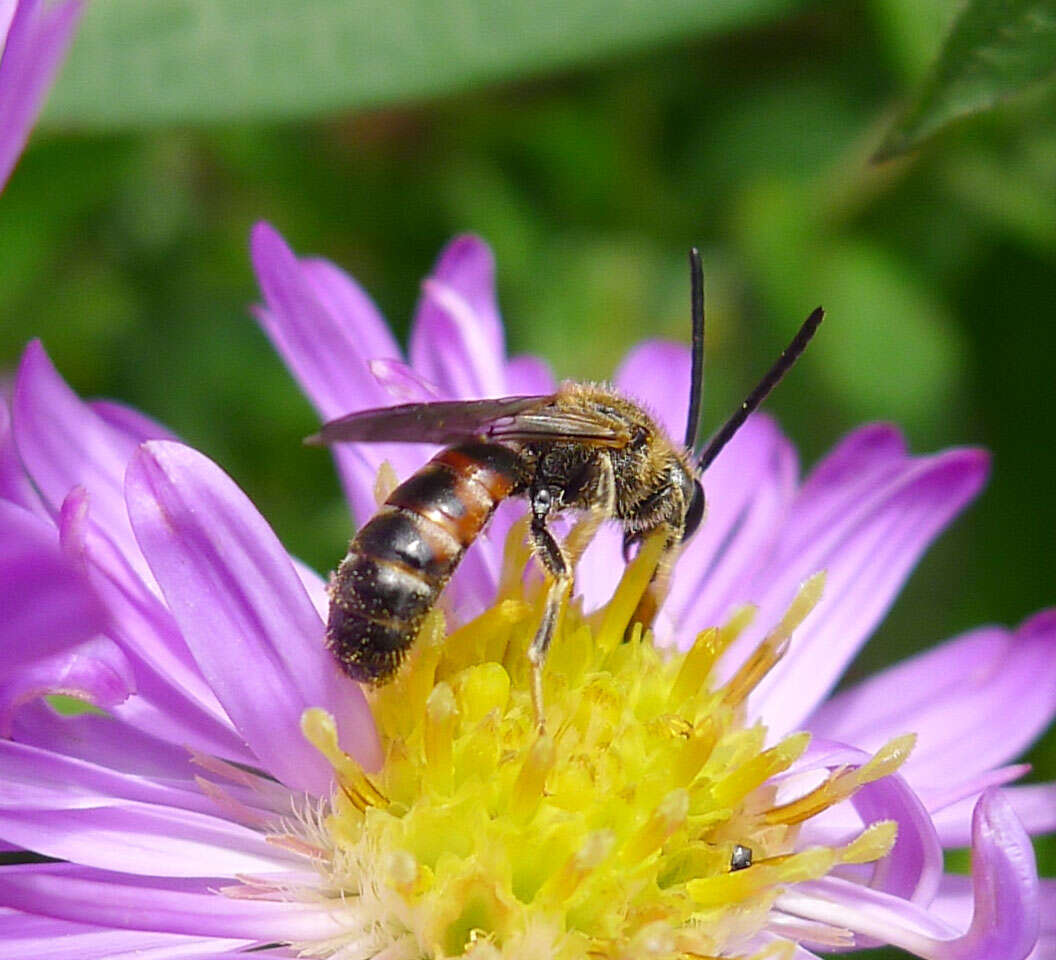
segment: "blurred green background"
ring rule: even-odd
[[[916,451],[978,443],[994,451],[993,478],[981,499],[928,554],[849,679],[982,622],[1014,623],[1056,599],[1053,554],[1056,529],[1056,89],[1042,83],[985,114],[949,125],[915,153],[878,166],[869,162],[901,107],[924,80],[959,6],[949,0],[717,4],[695,19],[666,4],[671,21],[547,58],[500,50],[480,68],[440,81],[418,63],[358,97],[313,86],[312,58],[289,75],[290,57],[257,65],[282,79],[270,111],[266,84],[225,112],[222,86],[199,118],[179,106],[180,79],[202,75],[177,68],[165,88],[176,104],[151,115],[85,84],[108,36],[105,0],[98,0],[38,133],[0,201],[0,366],[11,370],[26,339],[40,335],[63,374],[81,394],[115,397],[146,410],[221,463],[245,487],[291,549],[324,571],[343,553],[348,523],[328,460],[300,446],[316,419],[246,311],[257,295],[247,256],[247,230],[260,217],[274,222],[299,253],[324,254],[357,277],[403,337],[424,275],[442,244],[456,231],[475,230],[491,241],[498,259],[500,297],[512,352],[541,353],[562,377],[605,378],[633,342],[648,336],[687,339],[689,318],[685,251],[692,242],[703,250],[708,289],[707,427],[735,405],[812,307],[823,303],[829,314],[822,336],[769,404],[810,465],[844,432],[865,419],[896,420]],[[1032,753],[1036,779],[1056,777],[1056,741],[1051,737]],[[1056,845],[1041,843],[1051,874]],[[167,26],[150,21],[163,44]]]

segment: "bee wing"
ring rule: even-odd
[[[614,423],[583,411],[563,409],[555,404],[555,395],[542,396],[519,396],[480,400],[413,403],[354,412],[325,424],[318,433],[304,441],[312,446],[342,442],[399,442],[448,444],[481,437],[493,439],[518,440],[570,437],[608,446],[625,446],[629,436]]]

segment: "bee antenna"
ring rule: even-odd
[[[689,252],[691,279],[692,347],[691,388],[687,417],[685,440],[685,447],[690,450],[694,448],[699,425],[704,361],[704,336],[705,328],[703,274],[700,254],[698,248],[692,247]]]
[[[701,453],[697,463],[701,472],[706,470],[752,412],[756,410],[802,354],[824,317],[824,310],[819,306],[805,320],[790,343],[738,409],[712,438]]]

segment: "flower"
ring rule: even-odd
[[[46,0],[4,0],[0,5],[0,160],[0,191],[4,187],[26,143],[33,123],[70,41],[81,12],[81,0],[67,0],[51,3]]]
[[[910,458],[894,428],[873,425],[852,433],[799,484],[792,449],[770,418],[754,415],[706,476],[712,514],[681,557],[655,645],[619,640],[656,557],[648,543],[625,572],[612,569],[619,543],[602,531],[577,569],[580,599],[569,605],[546,672],[547,731],[540,735],[530,717],[523,652],[537,621],[539,589],[511,504],[466,558],[395,682],[367,696],[339,672],[322,645],[325,583],[286,552],[247,498],[217,466],[138,413],[115,404],[80,402],[35,343],[26,350],[0,433],[0,643],[5,654],[0,682],[0,842],[55,859],[0,867],[0,938],[8,957],[220,956],[383,958],[813,956],[809,951],[888,943],[937,960],[1052,956],[1056,894],[1036,873],[1028,834],[1054,828],[1053,786],[1006,787],[1025,767],[1006,765],[1050,722],[1056,703],[1056,611],[1041,612],[1014,631],[990,626],[964,635],[828,699],[839,674],[878,621],[927,543],[981,488],[988,464],[975,449]],[[455,240],[425,283],[406,363],[368,297],[330,263],[297,259],[270,226],[254,230],[252,254],[264,295],[258,318],[324,418],[401,399],[549,392],[554,381],[537,359],[505,359],[489,250],[474,237]],[[615,379],[638,392],[676,436],[686,400],[661,388],[689,380],[684,348],[648,343],[634,350]],[[374,491],[417,468],[428,449],[349,445],[334,451],[357,520],[374,510]],[[78,695],[106,712],[61,717],[39,697],[54,692]],[[972,843],[972,877],[943,876],[942,847]]]

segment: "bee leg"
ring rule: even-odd
[[[606,456],[602,456],[599,461],[599,473],[597,481],[596,502],[584,518],[578,522],[565,539],[564,548],[570,568],[574,569],[604,520],[612,518],[615,514],[616,504],[615,476],[611,460]]]
[[[548,573],[548,587],[543,616],[527,655],[532,669],[532,698],[535,715],[540,731],[544,730],[545,722],[542,691],[542,670],[563,606],[571,592],[572,582],[571,569],[563,550],[545,525],[551,504],[550,492],[544,487],[532,494],[531,501],[532,512],[531,533],[533,551]]]

